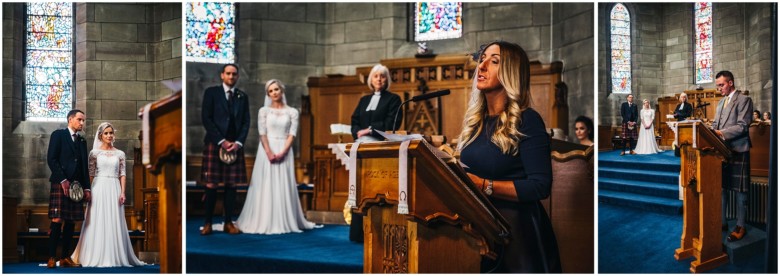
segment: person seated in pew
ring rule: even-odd
[[[754,110],[753,113],[753,122],[756,123],[760,123],[764,120],[762,120],[762,115],[760,111],[758,110]]]
[[[459,140],[458,148],[461,152],[461,160],[469,177],[484,193],[509,223],[511,241],[500,254],[497,262],[483,261],[483,272],[512,273],[558,273],[562,271],[558,245],[551,221],[540,201],[550,196],[552,183],[551,142],[540,114],[530,107],[530,64],[527,54],[519,45],[503,41],[495,41],[482,48],[478,55],[478,64],[474,77],[474,83]]]
[[[584,116],[580,116],[575,119],[575,134],[580,144],[587,146],[592,146],[594,137],[593,132],[593,121],[588,117]]]
[[[771,113],[769,111],[765,111],[763,115],[763,122],[764,122],[768,125],[772,124],[771,123]]]

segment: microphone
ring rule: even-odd
[[[429,99],[432,98],[444,96],[450,94],[450,90],[448,89],[444,89],[446,90],[442,90],[430,93],[423,94],[416,96],[415,96],[410,99],[403,102],[399,107],[395,114],[393,124],[391,128],[394,133],[396,131],[395,126],[397,119],[399,113],[404,104],[408,103],[410,101],[416,102]]]
[[[446,95],[450,95],[450,91],[449,89],[445,89],[445,90],[438,91],[430,93],[423,94],[416,96],[412,97],[411,101],[416,102]]]

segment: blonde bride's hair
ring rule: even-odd
[[[491,142],[498,146],[504,154],[517,155],[519,142],[525,135],[518,131],[518,127],[521,123],[521,113],[531,105],[530,88],[530,62],[526,53],[519,45],[503,41],[497,41],[486,45],[480,52],[480,57],[489,46],[498,45],[500,49],[498,79],[504,89],[507,99],[505,108],[499,115],[495,129],[491,135]],[[476,88],[479,65],[474,75],[471,96],[463,123],[463,129],[459,137],[458,149],[461,150],[474,141],[484,126],[483,122],[488,113],[486,98],[484,94]]]

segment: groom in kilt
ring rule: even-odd
[[[231,221],[236,199],[236,183],[246,183],[247,176],[244,155],[244,144],[248,134],[250,123],[250,115],[247,95],[235,87],[239,77],[238,66],[234,64],[225,64],[220,75],[222,81],[221,85],[211,87],[205,90],[202,106],[202,121],[206,131],[202,163],[202,181],[206,183],[205,198],[205,224],[201,231],[201,235],[208,235],[212,233],[212,217],[216,202],[216,190],[219,183],[224,183],[224,232],[231,234],[237,234],[241,232]],[[220,157],[220,149],[227,152],[236,154],[235,160],[232,164],[224,163]]]
[[[87,143],[85,139],[77,132],[82,130],[85,122],[85,114],[79,110],[71,110],[67,115],[67,128],[55,130],[51,135],[47,155],[47,164],[51,171],[50,181],[51,183],[48,216],[51,220],[49,236],[49,258],[47,264],[47,268],[55,268],[57,263],[56,252],[60,239],[62,240],[61,258],[59,259],[60,267],[81,267],[70,258],[72,238],[74,233],[75,221],[84,220],[85,213],[83,202],[89,202],[91,194],[88,167]],[[75,180],[79,182],[84,191],[84,196],[81,202],[74,202],[68,195],[70,186]]]
[[[620,154],[621,156],[625,154],[626,147],[630,150],[630,154],[635,154],[633,147],[637,146],[632,142],[637,140],[638,134],[637,120],[639,115],[637,105],[633,104],[633,100],[634,96],[630,94],[627,97],[627,102],[622,103],[621,107],[622,125],[622,134],[623,148]]]

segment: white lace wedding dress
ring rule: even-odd
[[[281,234],[315,228],[315,223],[308,221],[304,216],[299,200],[294,169],[294,154],[291,148],[282,161],[270,164],[262,144],[258,149],[245,203],[236,223],[237,227],[244,233],[269,234]],[[298,111],[286,105],[284,108],[278,109],[263,106],[259,111],[258,129],[260,136],[266,136],[270,148],[273,153],[278,153],[283,149],[288,135],[296,135],[298,122]]]
[[[635,150],[635,154],[655,154],[663,151],[659,149],[659,148],[656,142],[653,123],[655,114],[655,111],[652,109],[642,109],[640,112],[641,124],[637,126],[639,129],[639,134],[637,140],[637,144]],[[650,128],[645,129],[644,125],[650,125]]]
[[[126,160],[124,152],[115,149],[111,150],[93,149],[89,155],[89,172],[94,178],[91,184],[91,200],[88,205],[79,240],[75,250],[71,257],[75,262],[80,263],[85,267],[127,267],[145,265],[134,254],[125,219],[124,205],[119,205],[119,198],[121,191],[119,177],[126,175]]]

